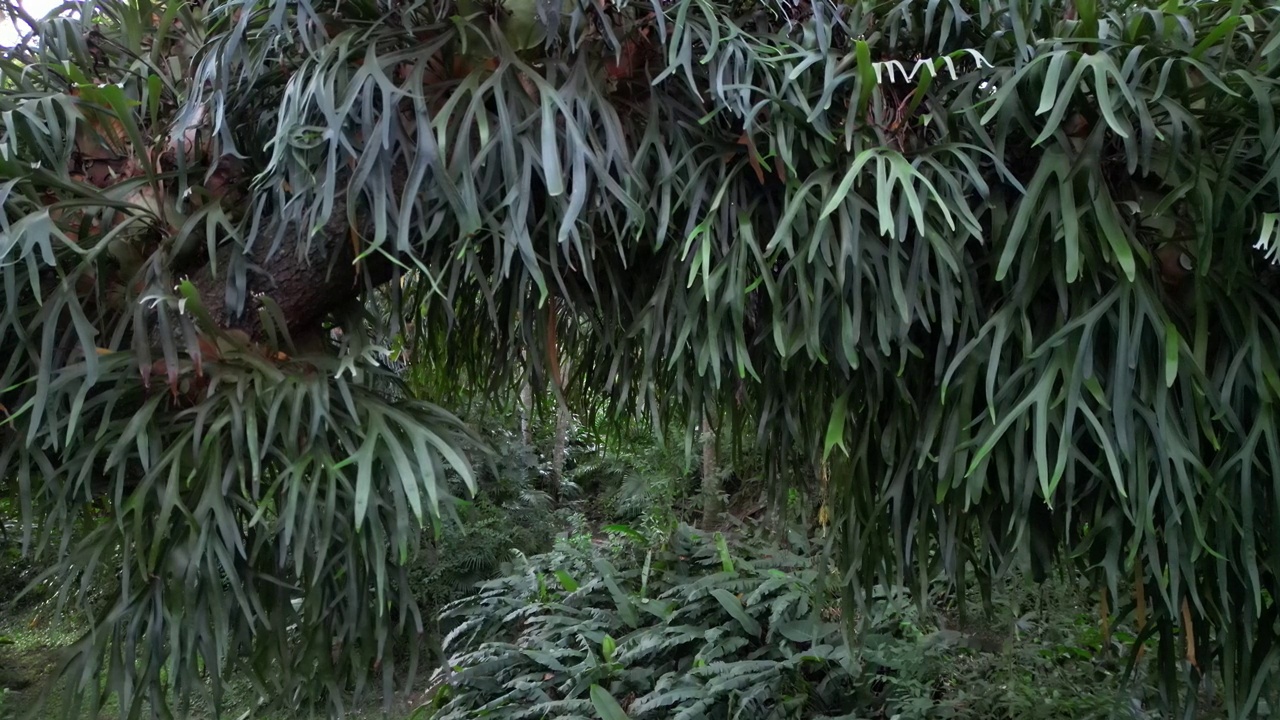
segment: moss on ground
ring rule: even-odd
[[[60,707],[58,690],[55,679],[64,650],[78,638],[78,626],[74,623],[58,620],[57,611],[46,602],[31,606],[20,612],[11,612],[0,615],[0,692],[4,693],[0,705],[0,718],[19,718],[32,715],[32,710],[41,709],[34,717],[55,717]],[[52,701],[39,708],[44,697]]]

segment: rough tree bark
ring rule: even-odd
[[[552,500],[558,506],[560,499],[566,458],[567,444],[567,437],[570,426],[570,415],[564,404],[560,403],[557,409],[557,420],[555,432],[555,439],[553,453],[552,484]]]
[[[272,227],[260,237],[249,257],[243,308],[233,308],[232,275],[229,271],[240,248],[233,245],[222,245],[216,259],[217,275],[212,270],[214,263],[205,262],[191,273],[190,278],[212,318],[222,329],[243,331],[254,339],[261,339],[263,331],[258,312],[258,296],[270,297],[279,307],[290,332],[295,338],[315,333],[328,313],[354,300],[366,290],[388,282],[394,277],[394,266],[385,256],[375,253],[357,266],[352,233],[365,237],[373,232],[373,224],[366,213],[359,213],[360,227],[353,229],[348,221],[348,198],[345,190],[335,197],[330,217],[311,240],[306,252],[299,251],[306,241],[297,225],[288,228],[279,247],[271,253]],[[345,189],[347,174],[339,174],[337,181]]]
[[[704,412],[702,422],[702,452],[701,489],[703,513],[702,525],[707,528],[716,527],[720,521],[722,512],[720,477],[717,467],[716,452],[716,438],[708,417]]]
[[[551,297],[548,301],[546,353],[549,377],[556,396],[557,406],[557,419],[554,438],[550,494],[555,505],[559,505],[566,456],[567,440],[570,418],[563,391],[566,378],[560,362],[557,335],[558,312],[555,298]]]
[[[532,386],[527,377],[522,382],[520,394],[520,417],[522,441],[526,447],[531,447],[533,443],[532,417],[533,411],[533,391]]]

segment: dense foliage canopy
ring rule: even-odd
[[[116,588],[67,667],[92,702],[114,691],[125,705],[212,687],[229,668],[255,670],[266,695],[288,705],[340,702],[372,677],[394,681],[393,646],[422,626],[405,588],[405,567],[424,529],[448,511],[449,477],[469,485],[474,446],[465,427],[434,405],[388,393],[374,343],[403,342],[448,385],[507,390],[525,375],[575,407],[695,429],[706,412],[724,432],[751,434],[770,455],[779,486],[819,465],[851,605],[878,580],[984,582],[1015,564],[1044,569],[1061,549],[1095,573],[1111,608],[1150,614],[1170,689],[1216,666],[1232,713],[1248,715],[1262,685],[1275,681],[1280,546],[1270,528],[1280,515],[1279,311],[1271,262],[1280,202],[1276,93],[1280,22],[1267,2],[1053,0],[807,1],[659,0],[472,1],[106,0],[78,5],[0,58],[0,480],[22,503],[32,546],[55,555],[66,601],[86,605],[90,586]]]

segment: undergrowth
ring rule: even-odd
[[[736,524],[723,534],[703,532],[681,523],[694,513],[697,482],[679,451],[649,444],[603,449],[581,428],[572,443],[560,508],[546,494],[548,458],[510,432],[494,429],[485,438],[495,452],[481,471],[479,497],[452,500],[453,518],[428,539],[410,576],[424,619],[439,618],[427,628],[431,664],[448,666],[432,678],[430,698],[415,716],[437,720],[506,719],[757,720],[922,720],[936,718],[967,720],[1070,720],[1155,717],[1142,666],[1131,684],[1124,681],[1124,652],[1133,639],[1121,626],[1105,638],[1078,582],[1061,574],[1042,584],[1009,583],[997,588],[985,615],[960,621],[945,586],[923,603],[900,588],[878,587],[861,617],[843,618],[834,599],[840,578],[822,563],[822,551],[794,532],[784,542]],[[0,691],[0,717],[9,717],[27,702],[59,650],[73,639],[42,632],[36,606],[18,614],[12,604],[0,635],[0,687],[21,680],[22,691]],[[19,587],[38,570],[7,541],[0,546],[0,589]],[[235,687],[236,706],[252,705],[253,688]],[[398,699],[393,719],[409,708]]]
[[[1077,626],[1073,615],[1025,613],[1008,625],[1012,634],[995,648],[980,636],[941,626],[901,589],[879,588],[865,616],[846,623],[825,590],[837,579],[820,574],[815,552],[785,550],[753,533],[707,534],[682,525],[662,546],[645,545],[638,533],[617,532],[620,541],[601,544],[560,543],[551,553],[519,559],[504,577],[483,584],[479,592],[448,607],[443,619],[454,627],[444,643],[451,665],[422,714],[440,720],[628,717],[634,720],[881,718],[1064,719],[1145,717],[1140,689],[1126,688],[1115,662],[1090,645],[1089,626]],[[1073,590],[1067,582],[1053,589],[1064,600]]]

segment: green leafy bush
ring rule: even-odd
[[[552,553],[519,560],[505,577],[483,584],[477,594],[450,605],[443,619],[454,627],[444,644],[451,665],[428,709],[436,720],[579,718],[610,718],[610,698],[632,720],[887,718],[902,720],[949,718],[984,720],[1038,718],[1069,720],[1147,717],[1133,692],[1124,690],[1115,655],[1104,656],[1095,629],[1074,612],[1074,586],[1056,585],[1041,612],[1021,612],[1017,587],[1001,587],[993,608],[994,625],[1007,624],[1008,637],[938,627],[932,609],[923,609],[905,588],[878,587],[861,615],[848,624],[859,629],[853,643],[844,643],[841,613],[828,602],[819,562],[748,533],[712,536],[681,525],[661,548],[617,540],[633,536],[620,527],[611,542],[561,542]],[[790,545],[804,549],[803,537]]]
[[[452,522],[442,523],[437,534],[430,539],[409,572],[411,591],[424,617],[436,618],[445,606],[473,592],[477,584],[498,575],[516,552],[534,554],[550,550],[559,523],[546,493],[536,489],[540,464],[538,456],[515,434],[491,425],[481,431],[491,452],[485,453],[486,462],[477,468],[478,493],[474,501],[460,499],[462,487],[457,488],[451,503]],[[428,629],[433,649],[438,651],[439,627],[434,622]]]
[[[436,544],[410,572],[415,597],[424,612],[436,613],[448,604],[472,592],[477,583],[493,578],[511,558],[514,549],[528,554],[544,551],[551,547],[554,529],[553,516],[547,509],[519,501],[500,506],[483,498],[475,503],[459,503],[462,522],[445,530]]]
[[[654,442],[649,436],[642,440],[633,440],[618,447],[601,450],[580,459],[569,476],[573,482],[594,496],[590,512],[601,519],[630,523],[639,527],[651,538],[669,531],[682,518],[687,519],[687,503],[692,484],[682,452]]]
[[[644,553],[640,563],[613,563],[609,552],[583,552],[562,543],[555,552],[525,560],[508,576],[485,584],[479,593],[452,606],[445,616],[458,624],[445,642],[454,671],[437,698],[439,720],[489,716],[514,718],[597,717],[590,687],[598,684],[634,718],[817,716],[842,711],[856,694],[850,656],[835,624],[822,622],[814,589],[818,574],[806,558],[758,543],[744,543],[731,556],[725,543],[683,527],[663,550]]]

